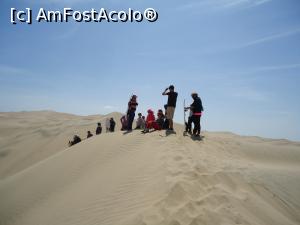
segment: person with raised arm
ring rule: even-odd
[[[175,87],[172,85],[169,86],[169,87],[165,89],[165,91],[161,94],[163,95],[167,95],[168,97],[167,107],[166,112],[166,118],[168,119],[169,125],[168,129],[169,131],[173,131],[174,130],[173,125],[173,119],[175,111],[177,99],[178,94],[179,93],[175,92]]]

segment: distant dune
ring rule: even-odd
[[[204,132],[202,141],[182,136],[183,126],[176,125],[177,134],[168,135],[163,131],[143,135],[138,131],[126,134],[120,131],[99,135],[68,148],[67,141],[76,133],[84,137],[88,129],[94,132],[97,121],[104,122],[106,117],[115,117],[117,122],[122,114],[116,113],[105,116],[78,116],[46,111],[38,112],[0,113],[0,225],[124,225],[231,225],[235,224],[254,225],[300,225],[300,143],[283,140],[265,139],[257,137],[244,137],[229,133],[220,133]]]

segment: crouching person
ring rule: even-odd
[[[157,115],[157,117],[156,122],[159,128],[159,130],[163,129],[165,120],[165,116],[162,109],[159,109]]]
[[[94,135],[90,132],[92,131],[87,131],[87,138],[90,138]]]
[[[81,142],[81,139],[78,135],[74,135],[73,140],[71,141],[69,141],[69,146],[72,146],[80,142]]]
[[[160,128],[157,123],[155,119],[155,117],[154,113],[150,108],[147,112],[148,114],[146,119],[146,123],[145,128],[142,132],[142,133],[146,133],[150,132],[151,129],[158,130],[160,130]]]
[[[125,115],[123,115],[120,120],[121,124],[121,131],[123,131],[127,130],[127,116]]]
[[[144,129],[145,127],[145,119],[144,121],[143,117],[141,113],[138,113],[138,117],[136,123],[136,128],[134,129]]]

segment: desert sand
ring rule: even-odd
[[[182,135],[183,126],[176,125],[177,134],[167,135],[163,130],[144,135],[137,131],[125,134],[117,128],[115,133],[104,133],[86,140],[72,147],[67,146],[68,140],[76,133],[83,137],[88,129],[94,132],[97,121],[104,122],[106,117],[115,117],[117,122],[121,114],[116,113],[105,116],[96,115],[86,117],[46,111],[38,112],[0,113],[0,225],[7,225],[155,225],[230,225],[234,224],[257,225],[293,225],[300,224],[300,143],[286,140],[278,140],[255,137],[247,137],[225,132],[203,132],[203,137],[201,141]]]

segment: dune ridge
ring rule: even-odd
[[[119,132],[103,134],[84,141],[70,148],[63,148],[48,156],[36,161],[18,172],[4,176],[0,181],[0,224],[11,225],[53,224],[64,225],[95,224],[120,225],[200,225],[237,224],[256,225],[277,224],[293,225],[300,224],[300,163],[300,143],[283,140],[275,140],[256,137],[244,137],[229,133],[221,133],[203,132],[204,137],[201,141],[182,136],[182,126],[176,125],[177,135],[166,135],[164,131],[156,132],[144,135],[137,131],[126,134]],[[75,117],[79,124],[83,119]],[[40,153],[36,148],[34,154]]]

